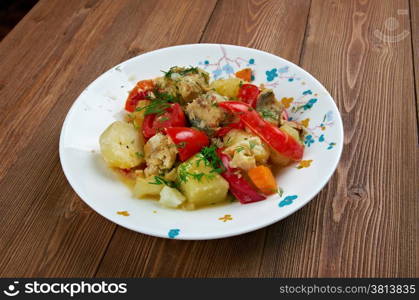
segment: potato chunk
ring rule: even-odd
[[[219,79],[214,81],[210,84],[210,88],[215,89],[215,91],[221,95],[228,97],[229,99],[233,99],[237,98],[237,97],[239,90],[241,84],[245,83],[243,80],[235,77],[231,77],[233,78],[223,79]]]
[[[134,167],[144,162],[143,153],[143,149],[144,141],[141,133],[136,130],[132,125],[122,121],[116,121],[109,126],[101,135],[99,140],[102,157],[112,167],[116,167],[126,169]]]
[[[163,189],[164,185],[160,184],[155,184],[151,183],[155,181],[154,177],[142,178],[144,177],[138,177],[137,176],[135,185],[133,191],[134,196],[138,198],[142,198],[148,196],[157,197],[159,196],[162,189]]]
[[[182,164],[178,167],[178,176],[180,183],[180,188],[189,203],[197,207],[225,201],[229,187],[228,182],[221,176],[218,173],[214,172],[212,167],[205,164],[202,155],[198,154]]]

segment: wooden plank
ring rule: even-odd
[[[396,42],[380,37],[377,30],[388,36],[410,31],[409,15],[397,15],[398,10],[408,10],[408,1],[334,1],[312,0],[307,35],[301,65],[321,81],[335,98],[343,118],[345,131],[345,145],[341,162],[335,175],[325,189],[305,208],[269,230],[261,269],[260,276],[327,277],[417,277],[419,273],[418,262],[418,184],[419,180],[417,139],[411,45],[409,36]],[[386,28],[386,20],[391,17],[397,18],[400,27],[395,32]]]
[[[415,83],[416,109],[417,115],[418,129],[419,131],[419,2],[417,1],[411,0],[410,3],[411,30],[411,35],[413,54],[414,71]]]
[[[73,101],[88,83],[110,67],[125,59],[143,52],[173,44],[190,43],[198,41],[215,5],[215,1],[184,1],[180,3],[169,1],[69,1],[51,6],[49,1],[41,1],[6,39],[0,45],[0,67],[11,74],[1,73],[1,102],[0,139],[1,143],[0,208],[0,276],[93,276],[115,229],[116,225],[99,216],[80,201],[71,189],[62,172],[58,157],[58,140],[62,122]],[[16,91],[22,81],[30,83],[23,86],[23,91]],[[62,17],[61,23],[55,18],[54,13]],[[39,65],[31,64],[32,60],[43,63]],[[47,37],[43,36],[45,30]]]
[[[118,227],[96,276],[101,277],[136,276],[157,277],[250,277],[258,275],[260,263],[263,253],[266,229],[233,238],[209,241],[186,241],[166,240],[143,236],[131,231]],[[235,44],[257,48],[277,54],[298,63],[310,2],[305,0],[293,1],[218,1],[216,8],[203,36],[202,42],[223,43]]]

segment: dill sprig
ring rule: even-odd
[[[271,111],[266,109],[263,109],[259,112],[264,119],[278,120],[279,116],[279,115]]]
[[[184,75],[195,73],[195,74],[199,72],[197,67],[194,67],[190,66],[189,68],[181,69],[177,66],[176,66],[169,68],[169,71],[165,72],[166,71],[161,71],[165,74],[164,76],[169,79],[172,79],[171,75],[174,74],[178,74],[182,76],[186,76]],[[179,69],[181,70],[176,70]]]
[[[174,103],[179,102],[178,98],[167,93],[162,93],[157,90],[156,89],[153,93],[155,97],[154,98],[150,97],[147,98],[152,101],[151,102],[150,104],[142,107],[138,107],[135,111],[140,111],[144,110],[144,115],[149,115],[153,114],[160,115],[166,112],[169,107],[170,107],[171,103]]]
[[[200,181],[205,177],[209,180],[213,179],[215,176],[212,171],[210,173],[196,172],[198,173],[189,172],[189,168],[191,167],[191,162],[187,162],[180,165],[179,168],[178,177],[180,181],[185,183],[191,178],[199,182]]]
[[[217,148],[215,145],[211,145],[213,146],[205,147],[201,149],[200,154],[204,159],[205,163],[206,162],[213,168],[214,172],[220,173],[224,172],[222,167],[223,165],[221,160],[217,154]]]
[[[178,184],[176,182],[170,181],[167,180],[160,176],[154,176],[154,182],[149,182],[149,184],[160,185],[165,185],[172,188],[178,188]]]

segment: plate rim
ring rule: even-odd
[[[173,239],[166,234],[159,231],[151,231],[147,229],[139,228],[125,224],[123,224],[116,219],[106,215],[99,209],[94,208],[86,197],[81,191],[76,189],[74,183],[65,166],[64,151],[64,137],[67,130],[70,117],[74,113],[76,105],[81,95],[93,84],[115,68],[123,64],[127,64],[131,61],[142,57],[165,51],[166,50],[176,48],[197,47],[214,46],[230,48],[239,48],[243,50],[251,50],[263,55],[267,55],[277,59],[278,58],[286,62],[292,67],[297,69],[316,83],[325,91],[325,95],[330,97],[332,104],[338,113],[336,117],[336,123],[339,130],[339,135],[341,142],[337,144],[338,155],[331,172],[319,184],[319,188],[309,196],[305,197],[306,201],[297,203],[286,213],[255,225],[250,225],[240,230],[235,229],[234,232],[228,231],[216,234],[211,233],[200,236],[193,234],[176,236],[175,240],[207,240],[227,238],[244,234],[264,228],[280,221],[295,213],[314,199],[330,180],[333,175],[336,171],[342,155],[344,143],[344,129],[341,114],[334,99],[320,81],[307,71],[301,67],[290,61],[277,55],[261,50],[253,48],[229,44],[205,43],[193,43],[191,44],[183,44],[161,48],[143,53],[116,64],[102,73],[86,86],[73,102],[62,124],[59,141],[59,156],[62,169],[67,180],[73,190],[92,210],[111,222],[124,228],[140,233],[152,236],[169,239]]]

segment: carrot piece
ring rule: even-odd
[[[236,77],[244,80],[248,82],[251,82],[252,78],[252,72],[251,68],[247,68],[240,70],[235,73]]]
[[[275,178],[272,173],[272,172],[268,167],[261,165],[254,168],[253,168],[248,171],[248,175],[249,177],[257,188],[263,193],[267,195],[274,194],[277,190],[277,186]]]
[[[144,91],[152,90],[154,88],[154,84],[153,80],[142,80],[137,82],[136,87],[137,89],[146,90]]]

